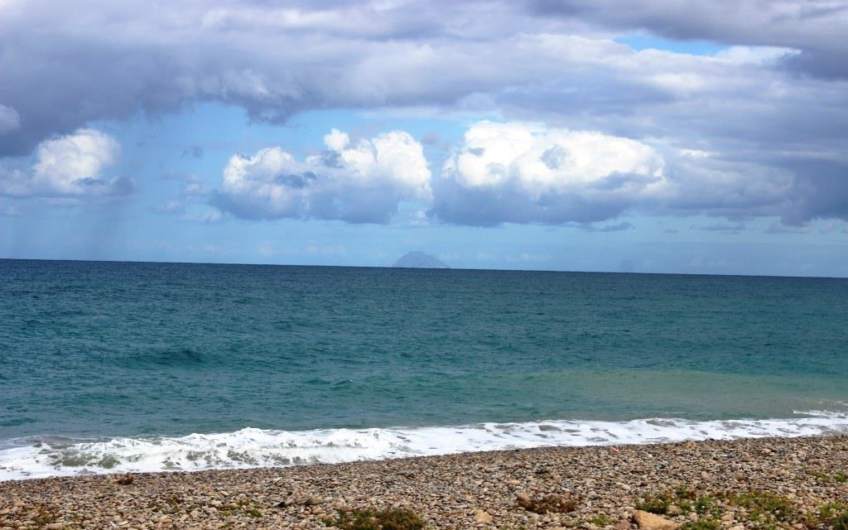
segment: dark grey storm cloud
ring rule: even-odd
[[[479,2],[456,3],[278,2],[214,0],[210,2],[188,1],[159,4],[155,10],[140,0],[116,3],[103,0],[82,0],[58,3],[46,0],[5,0],[0,3],[0,95],[3,129],[17,128],[15,134],[0,135],[0,156],[26,154],[46,136],[71,132],[93,120],[125,118],[141,110],[155,112],[176,110],[185,103],[208,100],[242,105],[257,120],[284,121],[297,111],[332,106],[364,107],[451,103],[476,91],[492,90],[509,83],[510,76],[495,64],[488,68],[483,59],[496,57],[497,50],[487,50],[486,41],[515,34],[538,24],[530,19],[512,21],[505,7]],[[468,47],[454,45],[466,41]]]

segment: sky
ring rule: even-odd
[[[200,1],[0,0],[0,258],[74,259],[386,266],[408,251],[424,251],[457,268],[476,268],[824,276],[848,275],[848,0],[652,0],[373,1],[219,0]]]

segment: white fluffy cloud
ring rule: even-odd
[[[310,218],[337,219],[353,222],[388,222],[402,200],[431,200],[430,173],[421,144],[406,132],[394,131],[352,143],[347,134],[334,129],[323,138],[327,149],[300,162],[280,147],[263,148],[252,156],[234,155],[225,168],[220,191],[215,201],[218,206],[240,217],[253,218]]]
[[[659,198],[668,193],[669,187],[663,158],[649,145],[633,140],[600,133],[553,128],[541,124],[480,122],[474,125],[465,133],[463,145],[444,163],[435,206],[435,213],[448,221],[477,224],[494,224],[502,222],[589,222],[613,217],[629,206]]]
[[[613,218],[627,210],[687,214],[714,214],[732,216],[763,215],[781,215],[793,196],[795,181],[792,172],[755,163],[722,158],[719,154],[693,149],[678,149],[660,142],[653,144],[598,132],[569,130],[536,123],[509,122],[505,123],[480,122],[467,129],[461,147],[446,160],[436,187],[433,214],[447,221],[466,224],[594,222]]]
[[[662,140],[641,141],[594,131],[564,129],[540,123],[482,121],[468,127],[461,143],[444,162],[438,177],[432,177],[421,145],[406,132],[396,131],[352,143],[348,134],[334,129],[324,137],[325,150],[300,161],[280,147],[267,147],[250,156],[234,155],[224,169],[220,190],[214,195],[214,205],[239,217],[253,219],[296,218],[338,219],[350,222],[388,222],[404,200],[429,206],[430,216],[453,224],[492,225],[503,223],[589,223],[612,219],[625,212],[721,215],[735,218],[759,215],[781,216],[792,223],[801,185],[794,173],[784,168],[692,148],[683,149]]]
[[[551,128],[539,124],[479,122],[465,132],[463,147],[446,162],[444,172],[467,188],[501,186],[512,183],[534,197],[551,192],[557,193],[594,187],[604,187],[603,182],[618,174],[641,175],[634,193],[663,182],[663,161],[650,146],[628,139],[600,133]]]
[[[0,170],[0,193],[15,196],[80,196],[125,194],[131,190],[131,182],[124,178],[108,178],[104,176],[105,171],[117,161],[120,151],[119,143],[108,135],[95,129],[80,129],[71,134],[47,140],[39,144],[35,153],[35,161],[30,170],[12,169]]]

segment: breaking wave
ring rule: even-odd
[[[246,428],[234,432],[213,434],[194,434],[178,437],[117,438],[105,440],[84,440],[54,437],[18,439],[0,443],[0,480],[127,472],[184,471],[297,465],[315,463],[334,463],[480,451],[539,447],[644,444],[693,440],[807,436],[848,433],[848,414],[843,412],[805,411],[790,419],[728,420],[696,421],[671,418],[642,419],[616,422],[607,421],[558,420],[521,423],[489,423],[450,427],[331,429],[303,431],[287,431]]]

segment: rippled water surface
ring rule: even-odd
[[[62,467],[61,460],[82,450],[78,443],[176,443],[191,434],[254,437],[242,460],[261,460],[259,446],[324,447],[328,435],[344,438],[328,447],[347,447],[363,431],[396,453],[461,450],[477,435],[464,434],[449,448],[410,438],[445,426],[473,426],[483,441],[472,448],[542,443],[606,440],[604,433],[550,436],[537,429],[546,421],[603,422],[607,431],[650,418],[677,418],[665,438],[695,422],[714,435],[715,420],[827,420],[840,429],[848,404],[848,280],[820,279],[353,268],[25,261],[0,261],[0,473],[23,459],[23,449],[43,456],[40,466]],[[504,424],[520,424],[521,435],[502,435]],[[409,444],[394,439],[391,428],[402,427]],[[802,427],[774,427],[788,435]],[[97,465],[82,458],[79,469]],[[292,458],[278,451],[273,458]]]

